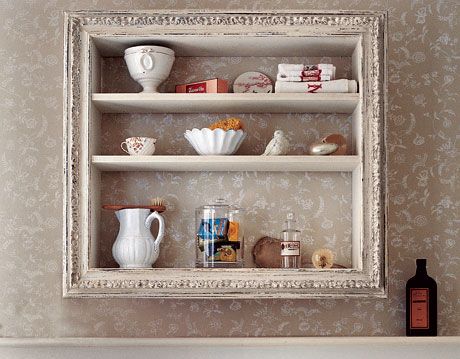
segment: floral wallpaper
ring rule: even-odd
[[[164,214],[167,225],[166,235],[161,247],[160,256],[154,267],[193,267],[195,259],[194,226],[195,208],[205,204],[214,203],[217,198],[224,197],[228,202],[244,209],[246,214],[244,225],[245,242],[244,249],[246,267],[254,267],[251,251],[258,238],[268,235],[278,237],[289,210],[296,213],[299,228],[302,232],[302,261],[304,266],[310,266],[312,253],[317,248],[328,247],[334,250],[337,264],[351,268],[351,173],[272,173],[242,172],[222,173],[170,172],[120,173],[106,172],[101,176],[102,203],[148,203],[149,199],[159,196],[166,200],[168,211]],[[101,121],[100,154],[109,155],[124,155],[119,144],[126,138],[133,136],[147,136],[157,138],[156,154],[169,154],[192,155],[197,154],[182,134],[188,129],[205,127],[221,118],[237,116],[243,120],[247,137],[238,151],[240,155],[261,155],[276,129],[282,129],[291,142],[290,154],[304,154],[308,152],[308,146],[331,133],[341,133],[347,138],[349,154],[356,152],[351,147],[351,116],[347,114],[265,114],[104,114]],[[217,74],[228,80],[230,86],[239,74],[248,70],[261,71],[274,80],[276,76],[278,63],[312,63],[329,62],[337,66],[337,78],[351,78],[351,57],[296,58],[292,57],[277,58],[267,57],[177,57],[170,76],[161,87],[164,92],[174,92],[174,84],[211,78]],[[104,57],[102,63],[102,92],[138,92],[140,87],[130,77],[124,60],[120,57]],[[101,210],[101,225],[99,242],[98,265],[102,267],[118,267],[112,256],[111,249],[119,227],[113,211]]]
[[[244,336],[363,336],[405,335],[404,284],[415,271],[414,260],[418,257],[428,257],[428,271],[438,282],[439,335],[460,335],[460,296],[458,282],[460,274],[459,211],[460,204],[458,172],[458,79],[459,33],[457,1],[335,0],[244,1],[146,0],[20,1],[0,0],[1,18],[0,61],[0,125],[0,178],[2,182],[0,201],[0,280],[3,286],[0,296],[0,337],[81,337]],[[156,9],[246,9],[255,10],[298,9],[383,9],[389,12],[388,84],[389,250],[389,297],[384,299],[314,300],[254,300],[62,299],[62,136],[63,10],[90,9]],[[102,130],[117,130],[124,136],[148,119],[145,115],[133,115],[132,129],[109,120],[110,115],[102,120]],[[287,180],[291,183],[301,181],[313,189],[325,185],[318,175],[292,174]],[[330,116],[319,132],[340,129],[347,133],[348,117]],[[347,188],[348,175],[334,174],[329,182]],[[265,136],[269,133],[260,130],[261,117],[248,115],[247,122]],[[292,140],[299,144],[316,137],[322,133],[303,133],[303,142],[293,134]],[[103,180],[111,187],[124,180],[119,174]],[[285,180],[278,175],[272,175],[271,186],[281,188]],[[252,175],[237,182],[247,186],[259,179]],[[343,215],[345,227],[347,209],[345,205],[334,209]],[[262,138],[255,148],[247,147],[240,150],[250,153],[262,147]],[[317,120],[314,114],[300,119],[306,123]],[[143,174],[145,181],[156,183],[151,174]],[[115,150],[110,143],[102,143],[105,151]],[[199,117],[195,120],[204,122],[214,118]],[[177,249],[165,247],[165,255]],[[314,205],[308,213],[315,214]],[[190,203],[197,201],[191,194]],[[344,248],[343,259],[348,255]],[[159,151],[168,151],[160,146]]]
[[[251,252],[253,246],[258,239],[267,235],[279,238],[287,214],[290,210],[297,214],[298,227],[302,232],[302,241],[301,255],[303,266],[310,266],[312,254],[315,249],[325,247],[333,249],[336,257],[335,263],[351,268],[351,173],[310,173],[294,172],[288,173],[234,172],[230,174],[218,172],[144,172],[140,173],[106,172],[102,176],[102,203],[133,203],[148,203],[149,198],[155,197],[158,193],[166,195],[167,210],[164,214],[166,225],[166,234],[160,248],[160,257],[153,267],[195,267],[195,208],[205,204],[211,204],[220,196],[245,210],[245,215],[242,223],[245,239],[244,245],[245,267],[254,267]],[[119,224],[112,211],[102,210],[98,258],[100,267],[118,267],[112,256],[111,248],[117,235]],[[204,184],[205,191],[200,188]]]

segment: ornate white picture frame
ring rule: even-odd
[[[82,11],[65,13],[64,148],[64,259],[63,293],[65,297],[104,297],[257,298],[378,297],[385,297],[387,293],[386,238],[386,160],[385,143],[386,87],[386,13],[358,11],[314,12],[209,12],[195,11],[183,12],[161,11],[111,12]],[[93,51],[95,38],[126,37],[153,34],[178,34],[185,31],[225,37],[227,33],[244,35],[309,36],[335,37],[354,36],[359,39],[359,48],[353,56],[360,56],[360,101],[355,111],[358,123],[356,148],[361,159],[360,164],[353,172],[353,204],[354,264],[352,269],[273,269],[253,268],[231,269],[159,268],[139,270],[92,268],[90,264],[92,231],[96,219],[91,212],[91,200],[96,194],[91,183],[91,143],[90,138],[92,109],[91,102],[92,87],[96,69]]]

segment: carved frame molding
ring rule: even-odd
[[[386,88],[386,26],[387,16],[385,12],[346,11],[332,12],[283,12],[279,13],[253,12],[188,12],[158,11],[120,12],[81,11],[65,13],[64,140],[64,257],[63,297],[215,297],[278,298],[351,297],[355,296],[385,297],[387,293],[386,240],[386,163],[385,140]],[[89,40],[92,36],[129,36],[129,30],[167,32],[188,27],[194,31],[222,32],[222,27],[242,34],[271,29],[288,34],[294,29],[306,35],[361,35],[365,42],[363,80],[367,88],[363,105],[363,140],[361,146],[363,153],[362,173],[363,178],[362,249],[362,268],[345,270],[276,270],[249,268],[245,269],[168,269],[130,270],[89,268],[90,226],[88,215],[90,161],[87,155],[89,143],[84,132],[89,115],[88,105],[91,101],[90,95]]]

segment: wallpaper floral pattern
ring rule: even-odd
[[[458,93],[459,49],[458,2],[454,0],[418,0],[402,1],[390,0],[256,1],[252,2],[211,0],[204,2],[171,0],[151,1],[85,0],[77,2],[68,0],[24,1],[0,0],[2,36],[0,42],[1,141],[0,176],[2,183],[0,202],[0,279],[3,285],[0,295],[0,335],[11,337],[38,336],[47,337],[92,336],[148,337],[155,336],[294,336],[317,335],[404,335],[404,283],[414,273],[414,258],[427,256],[430,274],[438,281],[439,331],[441,335],[460,335],[460,296],[458,283],[460,272],[459,217],[458,142]],[[185,300],[119,299],[107,300],[85,299],[74,300],[62,299],[62,158],[62,54],[63,37],[62,10],[78,9],[174,9],[197,8],[220,9],[387,9],[389,13],[388,92],[389,212],[389,299],[320,300]]]

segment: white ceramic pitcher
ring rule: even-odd
[[[132,209],[124,209],[114,212],[120,223],[120,228],[115,242],[112,248],[112,253],[114,258],[121,268],[151,268],[153,264],[157,259],[159,255],[159,246],[164,236],[164,218],[157,212],[150,213],[149,209],[134,208]],[[159,221],[158,235],[155,239],[150,231],[151,223],[155,218]]]

